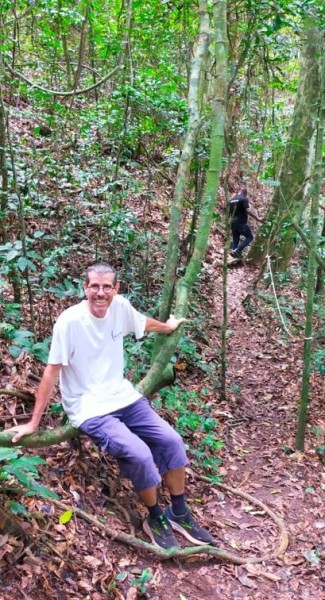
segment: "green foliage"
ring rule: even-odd
[[[138,578],[131,581],[131,585],[137,586],[143,594],[145,593],[147,588],[147,584],[151,581],[153,577],[152,572],[150,568],[147,568],[143,570],[141,574]]]
[[[311,550],[304,553],[304,555],[308,562],[311,563],[312,567],[316,567],[320,564],[323,559],[325,553],[316,546],[315,548]]]
[[[25,495],[39,495],[45,498],[49,499],[53,498],[58,500],[58,495],[46,487],[38,483],[37,479],[39,478],[38,466],[46,463],[41,457],[22,455],[22,452],[16,448],[0,448],[0,492],[1,490],[1,481],[11,482],[13,478],[21,484],[27,490]],[[16,507],[16,511],[20,509]]]
[[[208,404],[202,402],[194,391],[184,391],[177,387],[161,391],[161,397],[171,418],[175,421],[175,429],[187,440],[189,447],[189,451],[193,457],[193,463],[197,468],[205,470],[210,475],[214,475],[218,481],[217,471],[223,461],[216,455],[224,447],[224,443],[218,439],[216,432],[218,424],[215,418],[211,417],[209,413],[211,408]]]
[[[12,501],[9,503],[9,507],[11,511],[14,515],[19,515],[26,516],[28,515],[28,511],[26,507],[20,503],[16,501]]]
[[[125,355],[125,372],[127,377],[131,379],[136,383],[144,376],[150,366],[151,354],[153,346],[153,337],[149,336],[139,341],[131,337],[127,337],[124,341]]]
[[[325,375],[325,348],[318,348],[312,355],[312,361],[313,369],[314,371],[318,371],[321,375]]]
[[[197,345],[192,336],[189,334],[181,337],[178,347],[178,357],[173,359],[174,361],[178,360],[182,361],[183,359],[187,365],[193,368],[198,369],[205,373],[211,373],[215,367],[206,363],[202,355],[198,350]]]
[[[16,329],[15,326],[7,322],[0,322],[0,337],[11,342],[8,348],[10,353],[13,358],[18,358],[23,351],[31,355],[46,364],[47,362],[51,338],[47,338],[40,342],[36,342],[34,333],[30,331],[22,329]]]

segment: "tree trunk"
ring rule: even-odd
[[[180,229],[185,187],[188,183],[190,168],[193,157],[201,120],[199,103],[200,93],[200,84],[202,80],[202,69],[208,48],[210,30],[209,29],[209,17],[206,0],[200,2],[199,10],[200,20],[200,28],[198,42],[193,57],[189,82],[188,107],[189,116],[187,130],[180,158],[170,213],[170,225],[168,241],[164,282],[160,307],[159,319],[164,321],[168,318],[171,308],[175,291],[176,273],[180,249]],[[155,347],[155,354],[164,342],[162,336],[157,336]]]
[[[317,271],[317,275],[316,286],[315,291],[317,295],[321,295],[324,291],[324,275],[325,269],[320,265],[318,265]],[[325,214],[323,217],[323,224],[321,236],[321,240],[320,246],[323,247],[325,246]]]
[[[305,338],[303,356],[303,365],[302,386],[296,443],[296,448],[302,452],[304,449],[305,431],[306,427],[308,403],[310,372],[311,355],[313,336],[313,308],[315,284],[316,266],[316,253],[318,233],[319,198],[322,179],[322,153],[324,133],[325,101],[325,58],[323,57],[322,81],[321,94],[322,93],[316,141],[314,184],[314,191],[312,199],[310,218],[310,247],[308,265],[305,334]]]
[[[8,172],[6,162],[6,122],[5,109],[2,96],[2,90],[0,85],[0,173],[2,182],[1,186],[0,195],[0,209],[1,213],[0,218],[0,232],[1,242],[4,244],[7,240],[7,235],[5,223],[5,217],[7,209],[8,197]]]
[[[273,272],[279,272],[285,269],[294,251],[296,240],[296,233],[290,222],[293,219],[299,220],[304,210],[309,182],[311,159],[315,128],[318,114],[320,81],[320,68],[319,59],[323,33],[316,27],[309,24],[305,31],[305,40],[302,50],[300,68],[299,85],[294,110],[291,131],[284,155],[279,177],[279,186],[275,188],[272,200],[263,225],[256,236],[249,253],[249,258],[253,263],[262,264],[266,255],[273,256]]]
[[[192,256],[188,265],[184,276],[177,284],[176,291],[175,312],[177,316],[187,316],[188,300],[189,293],[199,274],[208,243],[208,239],[212,225],[219,180],[222,169],[222,161],[226,115],[226,104],[228,77],[227,11],[227,0],[220,0],[214,7],[215,47],[216,72],[214,94],[214,103],[212,112],[210,154],[208,172],[196,239]],[[159,352],[155,357],[152,366],[140,384],[140,389],[152,389],[161,379],[163,372],[175,350],[182,333],[183,327],[179,327],[172,335],[166,336]]]

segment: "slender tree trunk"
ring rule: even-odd
[[[325,104],[325,59],[323,55],[322,84],[321,90],[322,92],[316,142],[314,184],[314,190],[312,201],[310,219],[310,246],[308,266],[305,334],[305,338],[303,356],[303,365],[302,386],[296,443],[296,448],[302,452],[304,449],[304,445],[308,405],[310,373],[311,354],[313,337],[313,308],[315,284],[316,266],[316,253],[318,233],[318,221],[320,189],[322,180],[322,153],[324,134]]]
[[[200,85],[202,81],[202,69],[208,48],[209,38],[209,16],[206,1],[201,1],[199,6],[200,26],[198,41],[195,49],[191,67],[188,97],[188,108],[189,114],[188,125],[178,167],[177,178],[170,210],[170,224],[165,273],[160,308],[159,319],[165,321],[170,313],[175,290],[176,274],[180,249],[180,238],[181,220],[185,189],[189,179],[190,168],[193,157],[200,124],[200,108],[199,104],[200,94]],[[164,343],[164,336],[157,336],[154,351],[155,355]]]
[[[215,49],[216,69],[214,92],[214,101],[211,124],[211,136],[209,164],[205,189],[193,254],[187,268],[184,276],[178,283],[176,287],[175,312],[177,316],[187,316],[188,300],[189,293],[200,272],[205,253],[212,224],[220,176],[222,169],[222,160],[224,140],[224,134],[226,119],[226,104],[228,77],[228,53],[227,30],[227,0],[221,0],[214,4]],[[167,336],[149,371],[139,385],[141,390],[144,386],[150,389],[159,382],[182,334],[182,326],[171,335]]]
[[[8,115],[7,118],[7,132],[8,144],[10,155],[14,190],[17,196],[19,205],[19,222],[21,234],[22,250],[22,254],[26,261],[28,260],[26,243],[26,230],[25,213],[24,200],[18,186],[13,145],[12,143]],[[31,326],[31,330],[35,333],[35,326],[34,301],[28,266],[26,266],[24,272],[27,287],[29,302]]]
[[[228,182],[230,174],[230,158],[229,156],[228,167],[224,182],[225,200],[227,209],[226,214],[226,221],[225,226],[226,238],[223,251],[223,266],[222,275],[223,297],[223,315],[221,337],[221,351],[220,360],[221,364],[220,373],[220,400],[222,401],[226,400],[227,368],[227,344],[228,322],[228,259],[231,240],[231,217],[229,209],[228,186]]]
[[[58,36],[61,40],[66,67],[67,79],[67,87],[70,89],[72,85],[72,73],[71,62],[69,54],[67,37],[67,33],[63,29],[62,19],[60,13],[62,9],[62,0],[58,0],[58,15],[57,22]]]
[[[124,80],[128,74],[129,87],[133,87],[134,76],[133,73],[132,50],[131,38],[133,14],[133,0],[127,0],[127,3],[125,19],[125,31],[123,39],[121,58],[125,66],[125,75],[122,80]],[[116,156],[116,164],[114,177],[117,179],[120,165],[121,156],[124,148],[127,135],[128,122],[129,122],[131,106],[130,98],[130,94],[128,91],[125,98],[124,114],[123,119],[122,134],[118,149]]]
[[[73,88],[75,92],[78,88],[81,75],[85,49],[86,43],[88,20],[90,9],[88,2],[86,2],[85,9],[85,14],[80,34],[80,39],[78,55],[78,61],[76,70],[74,76],[74,81]],[[70,106],[70,111],[73,105],[75,96],[73,95],[71,99]]]
[[[6,162],[6,124],[5,109],[2,96],[2,90],[0,84],[0,172],[2,183],[1,181],[0,202],[0,208],[1,212],[0,219],[0,234],[2,243],[5,243],[7,240],[7,234],[5,224],[5,217],[7,209],[8,197],[8,172]]]
[[[322,265],[318,265],[317,272],[317,278],[315,291],[317,295],[321,295],[324,291],[324,277],[325,269],[320,266]],[[320,245],[324,248],[325,244],[325,214],[323,217],[323,224],[321,236],[321,240],[322,240]]]
[[[8,131],[8,117],[3,100],[1,82],[0,85],[0,172],[2,180],[0,195],[0,208],[1,212],[0,219],[0,234],[2,242],[5,243],[8,241],[8,230],[10,226],[9,220],[7,216],[7,210],[9,187],[9,182],[6,151]],[[21,300],[21,283],[19,273],[14,265],[9,264],[8,278],[13,289],[14,299],[15,303],[20,304]],[[0,55],[0,77],[3,73],[2,66],[2,60]]]

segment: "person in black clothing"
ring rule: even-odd
[[[232,247],[231,256],[235,258],[241,258],[243,249],[251,243],[253,239],[253,235],[250,227],[247,221],[248,219],[248,215],[252,216],[256,221],[263,222],[260,218],[249,209],[249,204],[247,192],[247,188],[241,188],[240,192],[230,199],[230,205],[231,225],[233,242]],[[241,235],[246,239],[240,241]]]

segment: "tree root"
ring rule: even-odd
[[[280,540],[280,544],[278,548],[271,558],[275,558],[284,554],[288,547],[290,541],[289,536],[284,523],[282,519],[275,514],[268,506],[261,501],[255,498],[249,494],[240,490],[235,489],[225,484],[219,482],[212,484],[222,489],[247,500],[251,503],[261,508],[265,513],[269,515],[271,519],[275,522],[278,527],[280,531],[281,536]],[[208,477],[197,475],[196,477],[201,480],[206,482],[211,483],[211,481]],[[265,560],[263,557],[261,560]]]
[[[187,558],[194,555],[203,554],[216,557],[220,560],[239,565],[254,564],[269,561],[282,555],[287,549],[289,542],[289,537],[283,522],[277,515],[262,502],[256,499],[247,493],[236,490],[224,484],[218,483],[213,483],[213,485],[244,498],[259,507],[274,520],[281,532],[281,541],[277,550],[269,555],[240,557],[221,548],[210,545],[194,546],[183,548],[172,548],[166,550],[145,541],[132,535],[121,532],[111,529],[108,525],[104,524],[88,513],[76,507],[73,507],[75,514],[99,529],[110,538],[155,555],[162,560],[174,558]],[[52,502],[64,511],[69,510],[69,506],[58,500],[52,500]],[[208,477],[198,476],[199,479],[212,483]]]

